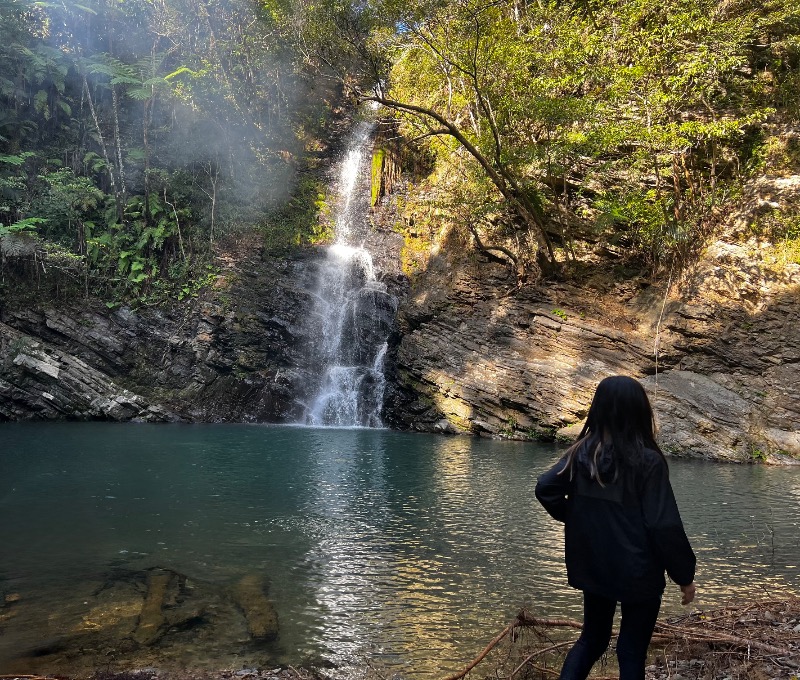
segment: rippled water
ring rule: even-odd
[[[553,446],[365,430],[342,430],[234,425],[45,424],[1,424],[0,430],[0,672],[50,672],[105,664],[109,666],[246,667],[283,663],[326,662],[344,669],[369,663],[407,677],[439,675],[461,668],[525,605],[542,614],[578,614],[580,597],[565,584],[560,526],[548,518],[532,497],[535,478],[559,455]],[[710,607],[747,592],[774,592],[797,587],[800,558],[800,468],[737,467],[671,460],[671,475],[688,532],[699,558],[700,607]],[[125,620],[135,621],[142,601],[144,574],[155,566],[187,575],[195,593],[207,593],[203,625],[172,631],[147,650],[121,638]],[[281,625],[277,642],[254,643],[225,596],[238,579],[253,573],[265,576]],[[676,593],[668,591],[664,607],[679,610]]]

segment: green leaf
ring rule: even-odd
[[[196,72],[187,67],[183,66],[169,74],[164,76],[164,80],[168,81],[184,73],[187,73],[193,76],[199,75]]]
[[[137,87],[127,91],[127,96],[137,101],[145,101],[153,97],[154,95],[153,91],[148,87]],[[140,84],[137,80],[137,84]]]
[[[29,217],[18,221],[8,226],[0,225],[0,233],[2,235],[15,233],[34,232],[39,225],[47,224],[48,220],[44,218],[36,217]]]
[[[136,162],[143,161],[146,157],[146,153],[144,149],[140,148],[129,148],[127,154],[127,158],[129,161]]]
[[[5,163],[10,165],[19,166],[23,165],[25,162],[27,157],[24,153],[19,155],[0,155],[0,163]]]
[[[111,81],[110,81],[112,85],[123,84],[133,84],[137,85],[142,84],[140,80],[134,77],[122,74],[119,74],[112,77]]]

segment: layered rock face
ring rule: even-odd
[[[5,310],[0,327],[0,419],[49,418],[226,421],[289,421],[298,408],[295,398],[304,381],[302,356],[314,341],[306,329],[305,318],[310,305],[307,281],[314,275],[315,253],[304,259],[273,261],[252,257],[225,273],[222,289],[172,310],[105,310],[100,306],[81,310],[74,307]]]
[[[395,428],[522,438],[575,434],[587,412],[595,385],[605,376],[623,372],[641,378],[655,407],[663,448],[677,454],[726,460],[791,462],[800,453],[800,265],[774,262],[776,250],[748,238],[747,226],[759,210],[768,209],[778,195],[799,195],[799,178],[767,178],[751,187],[750,212],[735,218],[725,239],[712,244],[694,269],[654,286],[638,280],[614,283],[613,276],[598,276],[578,285],[552,282],[518,288],[506,267],[474,257],[451,259],[435,256],[409,292],[397,264],[397,235],[373,235],[389,245],[377,265],[392,297],[402,300],[386,359],[387,377],[384,422]],[[173,310],[116,310],[78,305],[4,308],[0,320],[0,419],[60,418],[270,422],[296,422],[304,412],[307,387],[318,380],[309,367],[319,339],[312,313],[314,284],[325,252],[312,250],[295,259],[262,259],[252,247],[226,268],[215,290]],[[384,331],[393,323],[385,314],[374,322]]]
[[[119,308],[111,311],[98,302],[77,300],[69,305],[19,306],[4,309],[0,318],[0,420],[47,419],[55,418],[159,421],[238,422],[298,422],[305,408],[309,387],[320,382],[312,358],[321,339],[313,302],[315,283],[326,254],[321,250],[311,250],[293,259],[261,258],[253,245],[239,252],[235,262],[225,266],[217,287],[196,300],[165,310]],[[381,317],[362,329],[393,327],[395,319],[386,317],[388,307],[371,299],[389,294],[376,292],[362,307],[381,310]],[[403,296],[405,281],[397,275],[396,271],[381,276],[389,292]]]
[[[747,237],[747,227],[755,213],[782,191],[797,196],[800,177],[765,179],[751,188],[750,212],[738,216],[726,238],[710,247],[697,266],[669,286],[649,287],[635,282],[581,286],[553,285],[515,290],[500,266],[486,262],[463,265],[454,274],[449,263],[433,264],[426,280],[419,281],[402,313],[403,336],[396,353],[397,389],[390,411],[392,425],[422,430],[459,431],[523,438],[548,434],[574,435],[586,414],[597,381],[618,372],[642,378],[656,410],[662,446],[675,454],[725,460],[791,462],[800,452],[800,265],[774,262],[775,250]],[[434,281],[451,281],[437,291]]]
[[[0,381],[0,414],[7,419],[25,419],[34,414],[41,418],[57,418],[65,416],[80,419],[95,419],[161,421],[175,419],[173,415],[155,403],[116,384],[107,375],[74,356],[0,322],[0,343],[6,362]]]

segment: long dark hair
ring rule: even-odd
[[[577,440],[566,452],[566,463],[561,472],[569,471],[571,477],[579,451],[585,450],[589,461],[591,476],[602,484],[598,464],[601,454],[610,447],[615,465],[615,480],[622,469],[633,466],[640,460],[644,448],[652,449],[663,455],[654,438],[654,415],[647,395],[641,384],[631,377],[620,375],[605,378],[598,384],[584,425]]]

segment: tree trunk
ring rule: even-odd
[[[114,193],[118,220],[122,222],[124,216],[123,209],[123,200],[117,182],[113,164],[110,158],[100,124],[89,88],[87,79],[85,74],[83,74],[83,84],[87,102],[94,122],[98,136],[98,140],[106,163],[106,166],[113,193]]]

